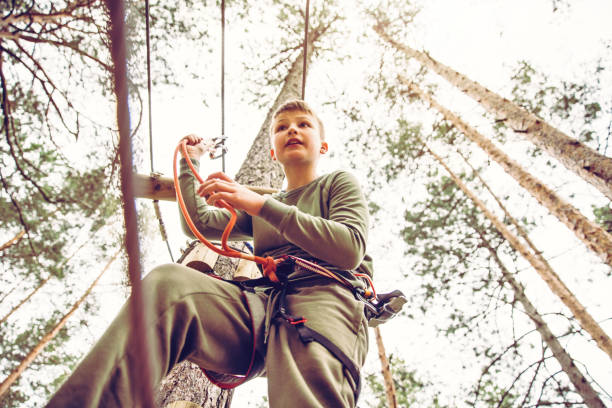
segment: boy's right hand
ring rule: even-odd
[[[203,138],[194,134],[190,134],[180,139],[179,144],[184,140],[186,141],[186,148],[188,156],[192,159],[199,160],[202,155],[208,151],[208,148]]]

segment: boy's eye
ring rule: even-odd
[[[308,122],[301,122],[300,125],[302,127],[310,127],[310,123]]]
[[[276,131],[281,131],[286,129],[286,126],[284,125],[279,125],[276,129]]]

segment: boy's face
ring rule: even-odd
[[[308,113],[301,111],[285,111],[276,116],[273,121],[272,130],[272,147],[271,154],[273,159],[278,160],[282,165],[316,163],[321,154],[326,153],[328,148],[327,143],[321,140],[320,130],[318,122],[314,116]]]

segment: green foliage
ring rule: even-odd
[[[472,293],[483,291],[489,292],[497,288],[498,283],[488,272],[485,277],[467,278],[474,273],[479,273],[479,269],[474,265],[482,265],[486,260],[486,254],[480,250],[481,240],[475,229],[488,230],[492,240],[501,243],[498,235],[488,227],[483,227],[483,221],[478,211],[462,193],[450,178],[443,176],[437,180],[425,184],[428,196],[425,200],[416,203],[404,213],[405,225],[401,232],[403,238],[407,245],[407,255],[416,258],[416,273],[423,278],[423,309],[431,301],[441,296],[446,296],[452,288],[466,280],[476,279],[480,283],[471,289]],[[451,314],[452,323],[447,329],[447,333],[454,333],[460,326],[469,329],[462,313]]]
[[[18,407],[23,405],[29,398],[25,393],[15,387],[11,387],[0,399],[0,406],[5,407]],[[19,383],[18,379],[17,386]]]
[[[479,406],[501,408],[512,408],[518,406],[517,403],[519,399],[519,396],[500,387],[489,378],[481,385],[480,392],[480,399],[483,404],[474,404],[468,401],[468,405],[473,406]]]
[[[612,209],[609,204],[599,207],[593,205],[593,213],[595,217],[595,221],[607,231],[607,232],[612,234]]]
[[[612,104],[603,97],[601,77],[607,71],[601,60],[593,70],[592,77],[586,82],[576,82],[568,80],[554,80],[537,70],[526,61],[520,61],[511,78],[513,82],[512,94],[514,102],[556,126],[564,126],[575,138],[606,155],[611,136],[609,124],[612,120]],[[534,149],[532,154],[537,155],[541,153],[539,149]]]
[[[5,324],[0,332],[0,367],[2,367],[3,377],[16,367],[19,362],[34,348],[44,334],[50,331],[57,323],[61,317],[61,313],[55,310],[50,318],[36,318],[30,321],[25,329],[16,328],[16,324]],[[44,350],[33,362],[30,366],[32,372],[44,373],[46,369],[64,366],[73,367],[80,357],[64,349],[63,344],[69,337],[68,329],[64,327],[51,341]],[[22,377],[14,384],[0,401],[0,405],[4,407],[20,407],[31,398],[32,392],[39,396],[51,394],[55,389],[56,385],[43,375],[31,376],[26,380]]]
[[[397,178],[400,174],[405,172],[410,167],[412,162],[424,153],[422,143],[419,143],[421,136],[421,126],[413,124],[402,119],[398,119],[397,125],[399,132],[386,132],[385,137],[386,149],[390,154],[383,168],[384,173],[388,182]]]
[[[266,37],[265,42],[261,42],[259,38],[253,37],[249,44],[239,46],[243,51],[241,61],[247,75],[243,80],[243,88],[248,95],[249,103],[262,108],[270,106],[278,92],[278,87],[282,86],[292,64],[303,51],[305,24],[305,3],[285,0],[273,0],[269,2],[257,2],[253,8],[263,16],[264,20],[259,24],[265,24]],[[342,31],[343,9],[344,5],[335,0],[323,2],[311,2],[308,23],[308,51],[312,53],[311,60],[325,58],[334,48],[334,42],[339,40]],[[258,28],[245,26],[245,32]],[[334,58],[343,59],[338,54],[334,52]],[[298,95],[302,90],[296,89]]]
[[[429,395],[428,389],[432,384],[419,378],[417,370],[410,369],[407,363],[401,358],[390,355],[389,360],[390,368],[396,393],[397,402],[399,407],[408,407],[415,406],[433,408],[442,408],[447,406],[439,402],[440,394]],[[365,376],[366,385],[373,393],[376,404],[371,406],[377,408],[384,408],[388,406],[384,382],[381,373],[370,373]]]
[[[431,133],[423,132],[424,125],[399,120],[385,125],[384,131],[375,134],[386,151],[379,156],[385,158],[384,163],[378,164],[388,183],[397,183],[408,191],[406,177],[410,176],[419,184],[418,195],[404,195],[406,206],[401,234],[406,246],[407,277],[416,288],[409,300],[412,319],[429,321],[434,313],[437,331],[449,339],[454,348],[462,350],[466,357],[464,364],[466,371],[474,365],[483,367],[480,379],[474,377],[472,385],[466,382],[466,394],[473,397],[466,403],[477,407],[525,406],[535,401],[539,392],[551,398],[557,391],[538,370],[538,362],[530,364],[527,350],[537,347],[537,336],[529,331],[514,341],[516,328],[530,323],[526,321],[516,321],[514,293],[505,283],[493,253],[510,262],[516,259],[517,255],[503,238],[439,165],[425,153],[424,142],[438,152],[445,151],[450,156],[444,159],[453,168],[459,167],[455,150],[465,150],[464,139],[454,127],[443,121],[433,122]],[[486,196],[472,172],[455,172],[479,196]],[[559,395],[563,401],[571,401],[571,393],[565,392]],[[383,101],[388,106],[395,106],[397,101]],[[409,107],[399,117],[409,117]],[[383,88],[379,95],[387,95]],[[436,384],[425,384],[435,389]]]

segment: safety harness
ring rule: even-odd
[[[236,250],[227,246],[227,240],[237,218],[235,210],[230,206],[224,207],[231,212],[231,218],[222,236],[221,249],[212,244],[197,230],[188,213],[181,194],[177,171],[177,158],[180,151],[197,179],[203,182],[190,160],[186,150],[186,142],[184,141],[176,148],[174,160],[174,178],[177,200],[186,221],[194,235],[206,246],[221,255],[250,260],[262,265],[263,278],[236,281],[223,279],[213,274],[209,275],[242,288],[242,298],[249,312],[253,337],[251,357],[247,371],[244,375],[235,375],[220,373],[202,368],[203,372],[212,383],[224,389],[233,388],[263,373],[264,369],[263,358],[258,359],[257,342],[255,324],[260,316],[265,316],[265,310],[260,298],[256,294],[256,288],[267,288],[270,295],[278,293],[271,320],[295,328],[301,341],[305,344],[315,341],[324,347],[341,362],[353,381],[355,401],[359,398],[361,387],[359,368],[336,344],[327,337],[308,326],[306,317],[293,315],[288,307],[286,298],[289,291],[296,287],[306,285],[324,285],[334,281],[352,292],[356,299],[363,302],[365,315],[369,327],[375,327],[389,320],[400,312],[407,299],[399,289],[383,294],[377,294],[369,275],[351,271],[355,277],[363,278],[367,288],[357,287],[340,274],[331,271],[310,260],[288,255],[277,258],[264,258]],[[310,276],[290,277],[296,268],[311,272]],[[208,147],[213,150],[216,146],[214,138]],[[259,355],[265,355],[265,350],[259,350]]]

